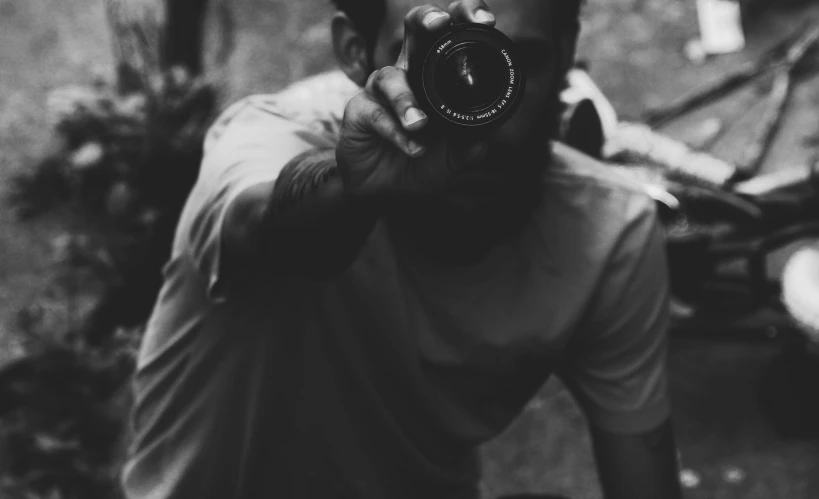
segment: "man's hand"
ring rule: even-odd
[[[487,144],[480,142],[465,143],[434,136],[427,130],[428,119],[421,111],[408,83],[407,72],[413,51],[441,33],[454,22],[477,22],[492,25],[494,20],[482,0],[462,0],[452,4],[447,11],[434,6],[415,7],[406,17],[404,44],[396,64],[374,72],[363,91],[347,104],[338,145],[335,150],[309,150],[294,158],[282,167],[277,179],[258,184],[244,190],[229,206],[224,225],[224,243],[226,258],[235,268],[246,268],[250,262],[267,262],[287,262],[287,271],[321,278],[333,275],[346,268],[355,258],[380,215],[378,204],[368,202],[370,195],[430,192],[443,187],[454,174],[480,164],[486,154]]]
[[[440,35],[453,23],[473,22],[494,25],[494,19],[483,0],[461,0],[451,4],[447,11],[430,4],[415,8],[406,15],[404,41],[401,53],[394,66],[388,66],[374,72],[368,80],[364,90],[350,101],[346,107],[336,157],[345,188],[351,193],[357,195],[430,192],[441,188],[456,174],[479,164],[486,156],[487,144],[481,140],[467,141],[431,136],[427,129],[429,118],[421,110],[409,84],[407,73],[414,51],[421,50]]]

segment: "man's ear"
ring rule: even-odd
[[[331,26],[334,55],[339,66],[350,79],[360,87],[364,87],[371,72],[366,41],[348,17],[343,13],[339,12],[333,17]]]

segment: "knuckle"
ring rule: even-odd
[[[369,76],[365,85],[365,90],[367,91],[371,91],[376,81],[378,71],[373,71]]]
[[[375,76],[375,84],[380,86],[384,84],[393,78],[396,74],[397,69],[393,66],[386,66],[376,71]]]
[[[399,144],[403,143],[403,134],[398,128],[392,128],[388,130],[389,139],[393,144]]]
[[[351,122],[357,106],[358,95],[357,95],[350,99],[344,109],[342,117],[342,123],[347,123]]]
[[[412,106],[415,100],[414,95],[409,89],[401,91],[397,94],[393,100],[393,104],[396,109],[401,109]]]
[[[366,127],[366,122],[371,114],[371,108],[376,107],[364,92],[360,92],[350,100],[344,110],[342,121],[342,130],[349,128],[360,130]]]
[[[416,21],[420,21],[421,17],[422,17],[421,13],[424,6],[419,6],[413,8],[408,12],[404,18],[404,24],[406,28],[413,28]]]
[[[357,114],[357,111],[361,109],[366,99],[363,92],[359,92],[349,100],[345,108],[344,113],[344,119],[349,120],[353,115]]]
[[[383,107],[375,105],[370,111],[369,114],[369,118],[371,122],[375,125],[380,126],[386,126],[390,123],[389,117],[386,111]]]

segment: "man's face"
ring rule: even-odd
[[[461,261],[478,258],[507,232],[513,231],[519,222],[525,222],[540,192],[539,175],[549,154],[548,142],[554,134],[558,113],[558,97],[567,65],[573,57],[574,41],[570,36],[554,33],[554,4],[560,0],[487,0],[488,4],[496,18],[496,27],[513,41],[526,78],[526,89],[519,107],[513,117],[491,135],[489,156],[483,168],[460,175],[445,191],[415,199],[402,200],[393,207],[391,219],[412,244],[429,254],[453,261]],[[372,56],[375,69],[395,64],[402,47],[405,15],[413,8],[431,0],[387,0],[385,17]],[[432,1],[445,9],[450,0],[444,3]]]
[[[526,89],[519,108],[512,118],[493,134],[491,141],[500,151],[525,150],[535,144],[545,144],[555,122],[557,110],[555,101],[562,75],[558,75],[559,67],[569,58],[573,57],[572,47],[562,47],[559,36],[554,33],[553,4],[559,0],[488,0],[488,4],[497,20],[496,27],[510,38],[514,43],[526,77]],[[436,2],[428,0],[387,0],[385,20],[381,27],[373,55],[375,69],[394,64],[400,52],[403,40],[404,17],[414,7],[428,3],[433,3],[445,8],[448,3]]]

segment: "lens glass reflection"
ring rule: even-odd
[[[444,102],[457,111],[466,112],[475,112],[492,104],[499,96],[502,91],[506,73],[504,61],[500,54],[483,44],[470,44],[463,46],[457,47],[445,58],[436,74],[436,86]]]

